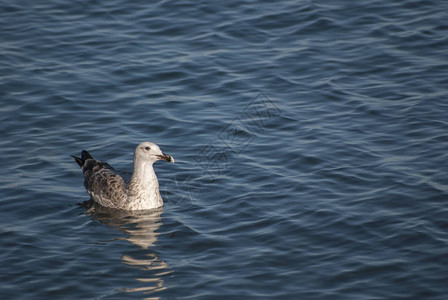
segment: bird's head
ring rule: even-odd
[[[135,159],[142,159],[149,162],[153,163],[158,160],[164,160],[169,162],[174,163],[174,159],[169,155],[164,153],[160,150],[159,146],[151,142],[143,142],[137,146],[135,153]]]

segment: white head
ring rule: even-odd
[[[138,160],[142,159],[143,161],[147,161],[151,163],[151,164],[158,160],[163,160],[174,163],[174,159],[169,155],[165,154],[160,150],[159,146],[151,142],[142,142],[142,143],[138,145],[135,151],[134,158],[134,160]]]

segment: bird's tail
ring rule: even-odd
[[[81,153],[81,158],[71,155],[71,157],[73,157],[77,164],[82,168],[84,164],[87,159],[93,159],[93,157],[85,150],[84,149]]]

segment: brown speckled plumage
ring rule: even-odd
[[[162,153],[160,149],[156,144],[149,142],[143,142],[136,148],[134,156],[134,171],[131,180],[127,182],[108,164],[94,159],[87,151],[83,150],[80,158],[73,156],[75,160],[82,169],[84,174],[84,185],[87,191],[93,200],[99,204],[106,207],[128,210],[134,210],[153,209],[163,206],[163,201],[159,191],[159,186],[157,178],[153,168],[153,163],[158,160],[165,160],[174,163],[174,159],[170,156]]]

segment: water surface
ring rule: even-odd
[[[187,1],[46,1],[32,2],[4,1],[0,9],[0,155],[2,163],[0,182],[0,295],[2,299],[365,299],[445,299],[448,292],[448,178],[448,7],[444,1],[229,1],[222,3]],[[165,205],[161,210],[135,213],[100,210],[90,214],[78,204],[88,199],[78,166],[68,155],[78,155],[83,148],[119,169],[131,171],[133,151],[145,139],[158,143],[163,151],[175,157],[176,164],[159,162],[155,165]]]

